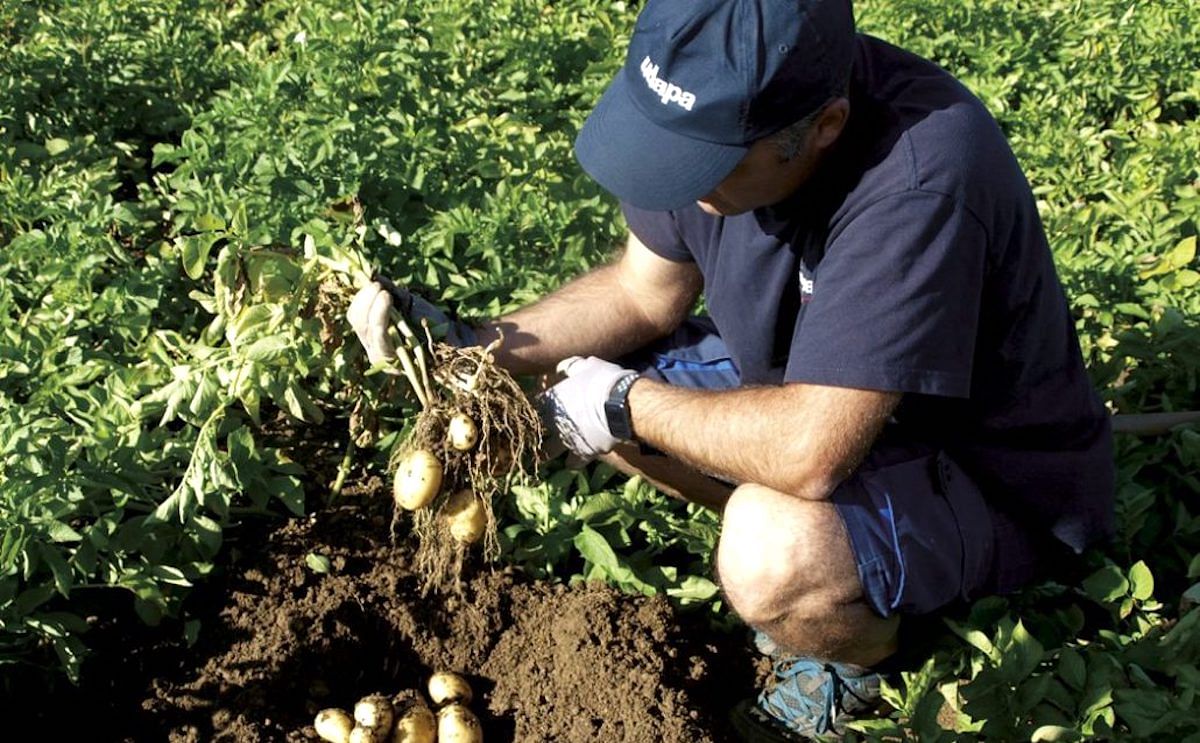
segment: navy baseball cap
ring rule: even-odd
[[[834,87],[847,76],[856,37],[850,0],[649,0],[637,19],[624,65],[587,119],[575,143],[575,154],[584,169],[600,184],[621,199],[645,210],[678,209],[710,193],[734,168],[754,142],[804,118],[839,91]]]

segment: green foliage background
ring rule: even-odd
[[[0,331],[0,664],[55,663],[75,679],[86,651],[84,609],[99,591],[127,593],[146,622],[175,621],[188,638],[203,630],[186,616],[186,590],[212,570],[227,529],[244,518],[311,511],[325,495],[303,490],[305,468],[284,434],[320,425],[348,449],[353,384],[373,387],[321,304],[321,287],[346,289],[362,258],[469,315],[491,316],[524,304],[608,256],[624,231],[613,201],[580,172],[569,151],[573,135],[620,61],[637,8],[620,2],[291,2],[232,0],[99,0],[83,3],[0,1]],[[1037,194],[1094,380],[1115,410],[1145,412],[1200,408],[1195,243],[1200,172],[1200,7],[1189,1],[860,0],[860,27],[939,62],[979,94],[1005,128]],[[1200,431],[1184,427],[1164,437],[1119,441],[1119,538],[1087,556],[1087,578],[1077,585],[1047,583],[1010,598],[986,599],[951,616],[923,666],[888,693],[895,712],[860,726],[864,735],[890,738],[1075,740],[1086,736],[1200,741],[1200,501]],[[506,557],[547,578],[604,578],[633,591],[664,593],[728,622],[708,575],[708,554],[719,530],[713,517],[597,467],[578,474],[552,466],[541,484],[516,490],[505,503]],[[382,424],[382,447],[402,421]]]

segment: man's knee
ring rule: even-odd
[[[861,596],[861,589],[853,554],[840,517],[832,503],[809,501],[762,486],[747,484],[736,489],[726,504],[717,557],[717,573],[728,600],[741,617],[750,624],[766,624],[786,615],[831,613]]]

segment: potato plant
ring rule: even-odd
[[[398,316],[397,363],[421,407],[402,442],[392,449],[393,493],[397,507],[392,530],[399,526],[404,509],[414,512],[414,529],[419,541],[417,558],[428,589],[457,586],[466,549],[484,537],[484,553],[493,558],[498,555],[497,527],[492,505],[493,497],[507,489],[510,479],[527,480],[542,443],[542,423],[530,400],[512,376],[496,365],[492,354],[503,338],[488,347],[459,348],[443,343],[435,343],[426,326],[421,340],[402,317]]]

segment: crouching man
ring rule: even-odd
[[[930,613],[956,601],[1016,590],[1061,554],[1080,551],[1112,530],[1113,474],[1109,418],[1091,387],[1030,187],[994,119],[958,81],[928,61],[855,31],[849,0],[649,0],[637,20],[625,63],[577,136],[576,155],[587,172],[620,200],[631,234],[622,255],[528,307],[474,329],[451,322],[452,340],[486,343],[503,330],[508,340],[499,361],[514,373],[541,373],[560,365],[566,376],[542,398],[564,443],[582,457],[600,457],[724,514],[716,565],[724,594],[775,659],[774,679],[734,717],[750,740],[839,733],[847,719],[877,706],[880,675],[897,649],[900,617]],[[350,318],[373,360],[387,356],[386,315],[392,295],[373,284],[357,297]],[[401,289],[408,311],[446,322],[437,309]],[[702,294],[708,314],[689,316]]]

